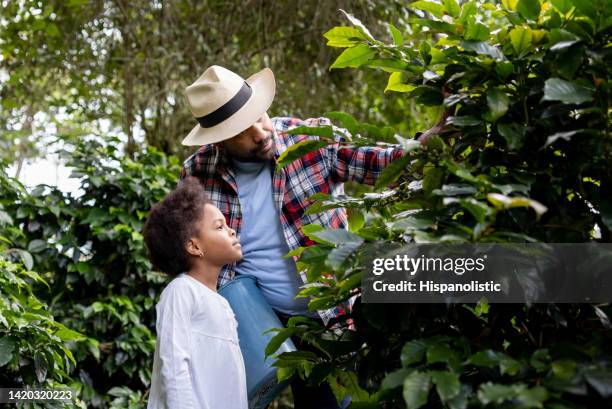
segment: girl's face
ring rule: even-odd
[[[220,266],[238,261],[242,258],[242,253],[241,246],[234,230],[228,227],[226,223],[225,218],[218,208],[211,204],[205,204],[203,212],[203,217],[196,223],[196,232],[192,240],[200,249],[204,253],[203,257],[213,264]]]

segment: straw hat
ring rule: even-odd
[[[242,77],[227,69],[213,64],[196,81],[184,90],[192,113],[199,122],[181,143],[187,146],[204,145],[232,138],[252,125],[267,111],[273,100],[275,93],[275,81],[273,73],[269,68],[265,68],[250,77],[245,81]]]

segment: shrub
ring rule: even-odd
[[[361,276],[365,271],[363,244],[498,242],[611,242],[612,212],[609,65],[611,11],[602,1],[550,1],[525,0],[496,2],[416,1],[409,5],[411,16],[402,31],[390,24],[391,45],[375,39],[356,18],[349,16],[352,26],[334,28],[325,34],[329,46],[345,48],[330,68],[365,67],[388,71],[387,92],[399,92],[423,105],[440,107],[444,114],[428,133],[427,147],[400,137],[396,139],[406,148],[406,156],[393,162],[381,175],[373,192],[341,197],[318,195],[309,213],[340,206],[351,209],[351,232],[324,230],[317,226],[305,226],[305,231],[318,245],[296,250],[311,282],[320,281],[328,285],[307,287],[300,295],[311,296],[310,309],[325,309],[358,294]],[[605,407],[612,397],[609,305],[488,305],[485,300],[476,305],[390,305],[362,304],[358,299],[352,312],[340,321],[353,320],[357,331],[334,332],[307,320],[295,320],[271,342],[268,353],[285,337],[297,334],[319,348],[320,354],[284,353],[277,358],[281,378],[297,373],[315,383],[328,380],[339,398],[351,393],[355,407],[482,407],[497,405],[508,407]],[[353,134],[353,146],[393,141],[393,132],[383,127],[371,127],[342,112],[328,114]],[[281,159],[280,167],[310,149],[306,145]],[[329,136],[330,128],[313,131]]]

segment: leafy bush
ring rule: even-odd
[[[77,344],[73,353],[78,365],[76,374],[80,382],[74,385],[80,396],[91,407],[143,407],[150,379],[155,340],[152,330],[155,324],[154,305],[167,278],[151,270],[140,231],[149,208],[175,186],[180,169],[177,158],[169,157],[152,148],[148,148],[134,159],[124,159],[118,150],[119,140],[112,140],[101,143],[95,140],[83,140],[77,144],[72,152],[66,152],[67,164],[75,169],[73,176],[81,179],[80,191],[73,195],[68,195],[50,187],[40,186],[26,193],[19,188],[12,201],[3,201],[4,213],[12,219],[14,233],[8,238],[10,254],[30,260],[36,270],[48,272],[43,275],[48,285],[35,287],[37,294],[47,299],[50,310],[56,320],[86,335],[95,341]]]
[[[565,1],[509,0],[498,3],[447,0],[411,2],[409,25],[401,30],[389,25],[392,45],[375,39],[364,25],[350,15],[351,26],[334,28],[325,34],[329,46],[345,48],[330,68],[365,67],[388,71],[387,92],[399,92],[423,105],[439,107],[445,112],[427,134],[427,146],[398,137],[408,154],[392,163],[378,180],[373,193],[341,197],[319,196],[309,212],[335,207],[349,207],[351,214],[351,233],[307,226],[305,232],[319,244],[296,251],[310,281],[327,284],[308,286],[300,295],[313,297],[310,309],[325,309],[358,294],[361,276],[365,271],[364,244],[495,242],[581,242],[593,240],[611,242],[612,211],[609,66],[612,62],[610,44],[612,13],[603,1]],[[328,380],[339,398],[350,392],[354,407],[521,407],[605,407],[612,398],[609,305],[488,305],[485,300],[476,305],[390,305],[362,304],[358,299],[352,312],[341,320],[354,322],[356,331],[336,332],[305,320],[294,320],[288,329],[280,331],[268,349],[289,335],[299,335],[317,347],[320,354],[284,353],[276,360],[283,377],[297,373],[315,383]],[[352,145],[389,142],[389,130],[364,125],[345,113],[328,114],[354,135]],[[282,158],[281,167],[311,148],[305,146]],[[314,131],[329,136],[330,128]]]
[[[36,272],[25,270],[21,265],[9,262],[0,256],[0,369],[0,383],[5,387],[32,387],[51,388],[68,387],[72,385],[72,380],[69,375],[76,365],[76,361],[68,345],[83,341],[92,342],[83,335],[57,322],[48,310],[48,306],[39,300],[31,291],[32,283],[47,284]],[[85,407],[79,399],[72,402],[80,407]],[[43,405],[34,405],[34,407],[46,407]]]

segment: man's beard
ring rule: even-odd
[[[269,133],[265,139],[255,148],[251,151],[251,155],[244,160],[256,162],[261,162],[270,160],[274,154],[275,146],[274,138],[272,133]],[[268,143],[270,143],[270,147],[264,152],[264,148],[268,147]]]

